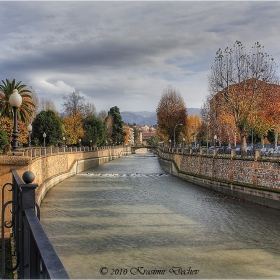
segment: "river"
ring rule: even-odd
[[[150,154],[125,156],[85,171],[58,184],[47,193],[41,205],[41,218],[42,224],[71,278],[87,279],[130,278],[147,278],[151,279],[176,278],[211,279],[280,278],[280,211],[257,205],[226,198],[216,192],[191,184],[165,173],[158,163],[158,159]]]

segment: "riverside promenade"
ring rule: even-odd
[[[12,181],[12,176],[11,169],[15,169],[20,178],[25,171],[32,171],[35,176],[34,184],[38,184],[38,188],[36,190],[36,202],[39,206],[48,190],[60,182],[86,169],[118,158],[122,156],[131,154],[131,148],[127,146],[109,146],[111,147],[91,148],[87,147],[61,148],[32,148],[24,149],[22,155],[0,156],[0,186]],[[11,200],[12,196],[12,192],[5,190],[4,196],[6,201]],[[9,230],[5,228],[5,236],[9,236]],[[10,218],[5,216],[5,220]],[[1,197],[1,205],[2,203],[2,195]],[[6,215],[10,213],[5,213]]]

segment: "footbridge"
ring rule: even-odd
[[[157,148],[159,147],[156,146],[131,146],[131,152],[132,154],[145,153],[155,153],[157,152]]]

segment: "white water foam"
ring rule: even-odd
[[[126,174],[108,173],[79,173],[81,174],[77,174],[77,176],[95,177],[110,177],[114,178],[135,177],[167,177],[171,175],[163,173],[154,174],[136,173]]]

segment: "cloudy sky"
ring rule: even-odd
[[[33,87],[39,97],[49,97],[55,104],[57,109],[61,111],[62,97],[76,90],[80,91],[88,101],[94,104],[98,112],[102,110],[108,111],[112,106],[118,106],[121,111],[155,111],[164,89],[170,84],[178,89],[183,97],[187,108],[200,108],[209,92],[207,78],[217,50],[233,46],[236,40],[240,40],[248,51],[258,40],[264,47],[266,52],[275,58],[276,63],[280,66],[280,2],[254,1],[237,2],[219,1],[178,1],[138,1],[104,1],[100,2],[94,1],[49,1],[45,2],[13,1],[0,1],[0,80],[13,78]]]

